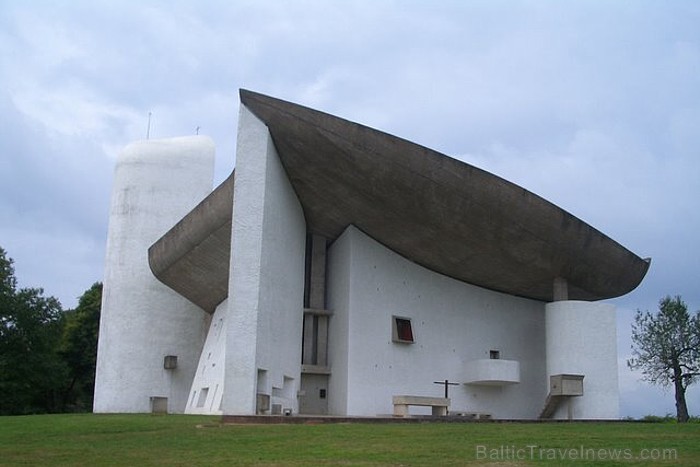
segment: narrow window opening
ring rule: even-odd
[[[318,364],[318,343],[319,327],[319,323],[318,316],[314,314],[313,319],[313,324],[312,357],[312,364]]]
[[[412,329],[412,324],[410,318],[392,316],[392,339],[394,342],[407,343],[414,343],[414,337]]]
[[[204,406],[206,402],[209,390],[209,389],[210,388],[206,387],[201,389],[198,400],[197,405],[198,408],[204,407]]]
[[[219,385],[217,384],[214,391],[211,401],[210,406],[210,411],[213,410],[213,406],[218,392],[218,389]]]

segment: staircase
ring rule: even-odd
[[[567,399],[572,396],[553,395],[550,393],[547,397],[544,408],[542,410],[539,416],[539,419],[548,419],[552,417],[563,400]]]
[[[545,402],[545,405],[540,414],[538,419],[549,419],[553,416],[563,400],[573,397],[578,397],[583,395],[583,375],[561,374],[550,376],[550,391]],[[572,420],[572,414],[570,410],[568,418]]]

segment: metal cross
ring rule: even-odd
[[[450,382],[450,381],[446,379],[443,381],[434,381],[434,384],[439,384],[444,385],[444,397],[448,399],[448,389],[450,385],[458,385],[461,383],[454,382]]]

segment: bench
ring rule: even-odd
[[[450,402],[450,398],[401,395],[397,395],[392,398],[394,409],[393,415],[397,417],[406,417],[409,415],[408,406],[428,406],[432,407],[432,416],[446,416]]]

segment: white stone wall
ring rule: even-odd
[[[572,417],[580,419],[619,419],[619,396],[615,306],[606,303],[577,301],[560,301],[546,304],[546,320],[547,384],[550,375],[561,374],[579,374],[584,375],[583,385],[584,395],[563,402],[552,418],[564,419],[568,417],[568,404],[571,403]]]
[[[536,418],[544,405],[548,389],[543,382],[546,372],[544,303],[510,296],[466,284],[428,270],[398,255],[351,226],[331,247],[329,253],[329,307],[333,313],[329,331],[329,355],[332,372],[328,394],[330,412],[339,415],[375,415],[392,413],[392,395],[443,396],[443,387],[432,382],[447,379],[460,383],[465,381],[467,362],[489,357],[489,350],[499,350],[502,359],[517,360],[520,364],[520,383],[500,386],[460,385],[450,387],[451,411],[488,413],[497,418]],[[405,344],[392,342],[392,315],[411,318],[415,343]],[[411,413],[429,413],[429,409],[412,408]]]
[[[223,410],[225,414],[255,414],[256,392],[271,395],[274,403],[279,403],[297,412],[296,392],[299,386],[303,308],[304,263],[306,228],[302,208],[286,176],[266,126],[242,105],[240,112],[235,176],[230,278],[229,287],[229,310],[227,319],[226,374]]]
[[[350,415],[348,408],[349,373],[348,368],[349,357],[348,352],[350,341],[350,315],[352,303],[351,285],[352,259],[352,240],[354,227],[351,227],[329,247],[327,259],[327,308],[333,313],[328,322],[328,364],[332,372],[328,382],[328,408],[329,414],[338,415]]]
[[[206,330],[208,315],[159,281],[153,276],[148,265],[148,248],[212,190],[215,148],[211,139],[203,136],[190,137],[136,142],[126,147],[117,159],[110,212],[102,308],[98,349],[94,406],[94,412],[150,412],[150,397],[167,397],[169,412],[183,412]],[[177,355],[178,367],[172,371],[163,369],[164,355]]]

